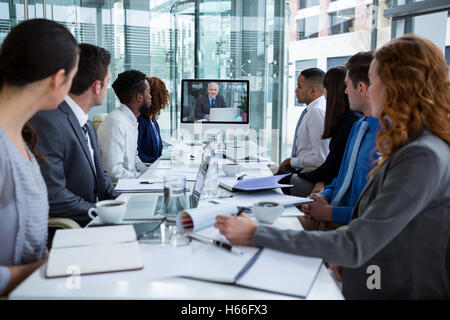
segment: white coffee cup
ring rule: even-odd
[[[263,201],[261,202],[255,203],[252,209],[256,219],[260,222],[264,223],[271,224],[281,215],[284,210],[284,206],[276,202],[267,201]]]
[[[224,164],[222,165],[222,169],[227,176],[234,176],[240,172],[242,168],[239,164],[229,163],[228,164]]]
[[[119,200],[106,200],[96,203],[96,208],[91,208],[87,211],[90,218],[94,219],[96,216],[92,215],[94,211],[100,219],[102,223],[109,223],[114,224],[121,223],[127,209],[127,203],[123,201]]]

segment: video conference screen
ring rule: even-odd
[[[210,123],[232,123],[249,124],[249,80],[225,80],[203,79],[186,79],[182,80],[181,93],[181,123],[203,122]]]

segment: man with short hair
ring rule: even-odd
[[[290,158],[284,160],[280,165],[279,171],[297,172],[305,168],[320,166],[325,160],[329,151],[329,139],[321,139],[324,128],[324,122],[326,106],[326,101],[323,95],[324,88],[323,81],[325,74],[323,71],[317,68],[311,68],[302,71],[298,78],[296,92],[297,99],[299,103],[304,103],[307,105],[299,118],[294,135],[294,141]]]
[[[351,57],[346,64],[347,71],[345,80],[347,93],[351,110],[364,113],[364,117],[355,122],[349,135],[338,175],[321,193],[314,193],[309,197],[316,201],[312,204],[302,205],[302,210],[307,218],[311,218],[315,221],[322,222],[333,222],[339,225],[349,224],[355,204],[367,182],[367,175],[375,165],[375,161],[378,157],[375,146],[377,133],[380,129],[379,120],[371,116],[371,108],[367,92],[369,84],[368,71],[373,58],[373,51],[360,52]],[[335,224],[332,228],[338,227]],[[308,229],[303,222],[303,226]]]
[[[83,227],[91,220],[86,212],[99,200],[113,199],[118,196],[111,182],[102,165],[98,148],[97,136],[94,126],[88,118],[88,113],[93,107],[101,104],[106,94],[107,87],[110,77],[108,66],[110,62],[110,54],[105,49],[89,44],[79,44],[80,51],[78,71],[73,80],[69,94],[56,110],[38,112],[30,121],[37,133],[38,139],[37,149],[45,156],[45,163],[41,164],[41,170],[47,186],[50,209],[50,217],[64,217],[73,219]]]
[[[195,109],[195,115],[197,120],[205,119],[209,121],[210,119],[210,108],[226,108],[225,100],[223,96],[219,94],[219,87],[217,83],[212,82],[208,84],[208,95],[200,96],[197,101]]]
[[[140,109],[145,107],[150,108],[152,98],[150,92],[150,87],[145,74],[136,70],[129,70],[121,73],[112,85],[116,95],[119,99],[121,103],[119,107],[108,114],[98,129],[100,152],[103,163],[113,181],[123,178],[138,178],[148,169],[138,156],[137,144],[138,136],[138,118],[140,114]]]

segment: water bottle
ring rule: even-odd
[[[218,165],[218,158],[216,150],[212,150],[207,175],[206,175],[204,191],[207,197],[212,197],[216,195],[217,193],[218,188],[219,184]]]

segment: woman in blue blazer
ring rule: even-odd
[[[146,163],[151,163],[157,160],[161,156],[163,147],[159,126],[156,120],[161,112],[168,104],[170,96],[163,81],[156,77],[146,77],[147,80],[150,86],[150,90],[152,98],[152,102],[150,108],[144,106],[140,111],[141,113],[138,119],[138,154],[141,160]]]

